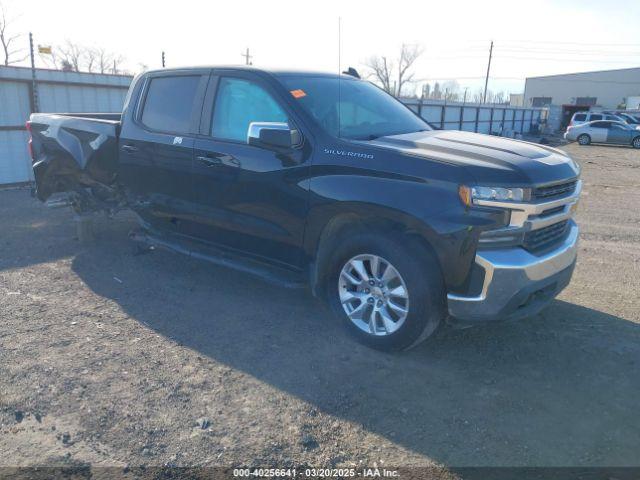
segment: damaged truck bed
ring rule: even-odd
[[[27,128],[31,135],[29,146],[31,157],[35,159],[33,165],[37,197],[42,201],[47,200],[53,193],[68,192],[77,209],[96,207],[99,202],[117,202],[115,182],[118,158],[118,137],[120,130],[120,114],[33,114],[27,124]]]

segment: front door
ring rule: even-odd
[[[191,231],[191,235],[234,251],[297,267],[301,265],[303,236],[308,206],[308,191],[306,179],[308,174],[310,145],[307,138],[300,146],[289,151],[276,151],[247,144],[247,132],[251,122],[286,122],[292,125],[291,115],[278,99],[277,92],[249,73],[228,73],[230,75],[212,76],[205,102],[211,102],[203,108],[203,125],[207,126],[194,143],[194,192],[198,202],[197,223]]]

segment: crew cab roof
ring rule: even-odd
[[[318,77],[338,77],[337,73],[317,71],[287,69],[269,68],[258,68],[253,66],[235,65],[203,65],[199,66],[190,66],[170,68],[164,68],[151,70],[144,72],[144,74],[151,73],[167,72],[176,71],[183,72],[191,70],[196,71],[205,69],[217,69],[245,71],[261,73],[265,73],[276,77],[293,75],[297,76]],[[355,79],[352,75],[340,74],[339,77],[347,79]]]

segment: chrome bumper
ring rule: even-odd
[[[478,251],[475,261],[484,271],[484,280],[479,294],[475,296],[466,296],[449,293],[447,296],[449,313],[452,317],[467,321],[480,321],[519,318],[535,314],[545,306],[569,283],[577,255],[579,227],[570,219],[570,232],[562,243],[552,251],[539,256],[533,254],[520,247],[512,247],[501,249]]]

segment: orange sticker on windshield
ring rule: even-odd
[[[301,98],[306,96],[306,92],[303,92],[305,91],[301,89],[291,90],[290,92],[294,98]]]

